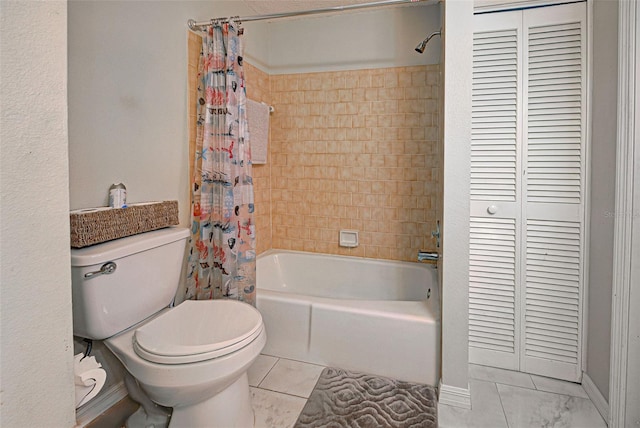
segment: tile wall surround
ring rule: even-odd
[[[256,213],[257,252],[261,253],[272,248],[395,260],[415,261],[419,250],[435,251],[435,241],[431,238],[441,201],[441,157],[439,105],[439,65],[434,65],[302,74],[271,75],[245,62],[248,98],[272,105],[275,111],[271,116],[268,164],[253,166]],[[339,229],[358,229],[360,244],[357,248],[343,248],[338,245]]]
[[[418,250],[435,250],[435,243],[430,237],[435,225],[441,192],[440,177],[439,108],[439,65],[269,76],[255,67],[246,67],[248,98],[272,104],[276,110],[271,116],[269,156],[268,164],[254,166],[259,252],[273,248],[396,260],[415,261]],[[354,229],[360,231],[360,246],[352,249],[338,247],[339,229]]]
[[[274,248],[397,260],[415,261],[419,250],[436,250],[430,232],[435,229],[437,202],[440,193],[439,176],[440,154],[438,150],[439,66],[421,66],[271,76],[271,97],[275,112],[271,124],[271,170],[272,244]],[[360,245],[356,248],[343,248],[338,245],[339,229],[359,230]]]

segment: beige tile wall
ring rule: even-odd
[[[197,110],[196,106],[197,94],[197,84],[199,56],[202,44],[202,37],[188,30],[188,116],[189,170],[189,181],[190,189],[192,189],[193,183],[194,163],[196,147],[197,121]],[[192,212],[191,201],[192,190],[189,191],[190,199],[189,207],[179,207],[180,210],[188,210],[190,214]]]
[[[271,123],[270,165],[271,245],[275,248],[398,260],[415,261],[419,249],[435,250],[435,242],[429,235],[435,228],[440,195],[439,108],[439,65],[381,69],[270,76],[271,103],[275,108]],[[339,229],[354,229],[360,231],[360,246],[353,249],[340,248],[338,244]]]

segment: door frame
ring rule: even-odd
[[[637,40],[640,29],[640,8],[636,2],[621,0],[618,4],[618,114],[616,148],[616,168],[614,246],[614,259],[612,285],[612,307],[609,411],[609,427],[630,426],[640,418],[640,413],[635,402],[640,396],[640,370],[634,362],[640,360],[640,247],[640,174],[633,173],[640,170],[640,86],[637,82],[640,74],[640,44]]]

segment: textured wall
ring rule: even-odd
[[[443,91],[446,95],[443,101],[444,181],[443,200],[443,242],[441,266],[442,284],[441,292],[442,306],[442,387],[439,401],[464,407],[468,406],[468,325],[469,243],[469,196],[471,117],[473,3],[465,0],[448,0],[444,5],[443,25],[444,29]]]
[[[415,261],[419,249],[436,249],[429,233],[435,228],[437,200],[440,194],[438,181],[440,164],[438,149],[438,87],[439,65],[271,76],[272,103],[276,109],[271,122],[271,163],[272,247],[276,248],[399,260]],[[353,249],[338,247],[339,229],[354,229],[360,231],[360,246]]]
[[[273,74],[307,73],[361,69],[368,69],[435,64],[439,63],[440,51],[439,37],[432,41],[422,55],[414,51],[414,47],[428,35],[440,28],[439,10],[440,4],[418,4],[372,9],[364,9],[338,14],[308,16],[303,18],[273,21],[269,25],[268,73]]]
[[[0,377],[1,381],[0,418],[2,427],[70,427],[75,425],[69,227],[69,198],[67,104],[67,1],[43,2],[17,2],[1,1],[0,5],[1,35],[1,114],[0,139],[2,144],[0,162],[0,256],[2,263],[0,276],[1,326],[0,340],[1,358]]]
[[[189,223],[189,207],[187,83],[187,19],[206,20],[215,16],[252,14],[242,2],[231,0],[208,1],[73,1],[69,3],[69,122],[70,204],[72,209],[106,205],[109,185],[121,181],[127,186],[129,202],[171,199],[179,201],[181,226]],[[266,37],[260,27],[266,23],[251,23],[251,37],[255,40],[247,42],[247,51],[261,47]]]
[[[588,329],[586,367],[586,371],[606,400],[609,398],[609,377],[611,326],[611,312],[615,207],[615,187],[617,112],[617,38],[618,19],[617,1],[593,2],[593,71],[591,156],[590,209],[590,229],[588,310],[586,323]]]

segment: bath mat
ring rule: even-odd
[[[324,369],[318,381],[293,428],[335,427],[364,428],[374,427],[403,428],[413,427],[426,428],[437,427],[437,405],[435,388],[431,386],[394,380],[393,379],[328,367]]]

